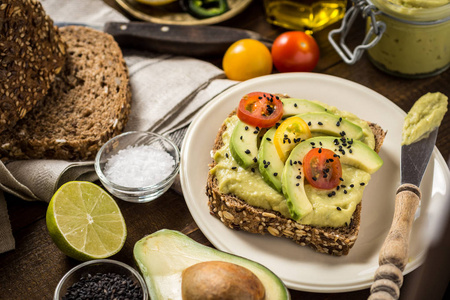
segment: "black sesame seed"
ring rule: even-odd
[[[313,176],[312,179],[315,181],[317,181],[317,178]]]
[[[255,168],[251,168],[251,171],[254,172],[255,172]]]
[[[228,158],[229,158],[229,157],[228,153],[225,153],[225,157]]]
[[[279,174],[275,172],[275,173],[272,174],[275,176],[277,176]]]
[[[247,126],[245,126],[245,130],[248,130],[250,128]]]
[[[316,144],[314,142],[310,142],[310,144],[314,146]]]
[[[271,140],[268,136],[266,139],[267,141],[271,141]]]
[[[248,149],[246,150],[245,151],[246,154],[250,154],[252,152]]]
[[[322,122],[318,122],[318,125],[323,125],[323,123]]]
[[[336,124],[337,128],[338,127],[340,126],[340,122],[338,121]]]
[[[297,103],[294,103],[294,107],[297,107]]]
[[[366,183],[362,182],[361,181],[360,186],[364,186],[365,184]]]
[[[336,207],[338,211],[341,211],[341,209],[338,205],[338,207]]]
[[[310,122],[308,122],[308,126],[311,126],[313,124]]]
[[[258,134],[259,132],[260,131],[256,130],[252,132],[255,134]]]
[[[301,183],[296,183],[296,186],[299,186],[300,184]]]
[[[255,157],[254,156],[253,160],[256,164],[257,161],[257,158]]]
[[[243,140],[243,136],[240,136],[240,140]]]
[[[237,169],[237,167],[233,166],[232,168],[233,170]]]
[[[347,190],[342,191],[345,193],[343,194],[347,194]]]
[[[318,153],[322,153],[322,150],[323,149],[319,148]]]
[[[350,187],[353,188],[354,186],[354,184],[350,184]]]
[[[344,180],[341,176],[339,179],[340,181],[344,181]]]
[[[301,179],[301,176],[299,175],[295,177],[298,179]]]

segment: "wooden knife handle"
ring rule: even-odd
[[[384,242],[379,255],[379,267],[375,274],[375,282],[372,284],[370,300],[380,299],[378,300],[398,299],[400,295],[400,288],[403,282],[403,277],[402,273],[408,261],[408,254],[410,234],[416,211],[421,198],[421,192],[417,186],[410,184],[403,184],[398,189],[396,194],[394,215],[392,224],[389,232]]]

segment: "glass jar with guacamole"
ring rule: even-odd
[[[351,53],[345,45],[340,45],[347,52],[352,64],[361,56],[361,51],[367,50],[371,61],[375,66],[388,73],[402,77],[415,78],[429,77],[445,71],[450,66],[450,0],[353,0],[356,10],[352,13],[361,12],[367,19],[367,36],[360,48]],[[345,36],[349,25],[343,22],[343,26],[337,31]],[[332,35],[336,33],[330,32],[330,43]],[[336,43],[332,42],[336,49]]]

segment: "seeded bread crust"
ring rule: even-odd
[[[274,236],[292,239],[296,243],[302,246],[308,246],[318,252],[338,256],[347,255],[354,244],[357,238],[359,232],[362,201],[357,205],[351,221],[348,226],[337,228],[333,228],[327,227],[323,228],[306,225],[303,225],[291,219],[285,217],[278,212],[267,210],[249,205],[244,201],[233,195],[229,194],[223,194],[219,191],[218,184],[216,177],[209,173],[207,181],[206,191],[210,213],[231,229],[240,230],[264,235],[268,233]],[[369,124],[375,136],[375,152],[379,151],[383,142],[386,132],[381,127],[374,123]],[[226,125],[223,124],[216,137],[212,152],[214,152],[223,147],[222,134],[226,129]],[[215,161],[210,166],[210,168],[214,167]]]
[[[58,29],[53,25],[53,21],[47,16],[40,2],[33,0],[5,0],[0,2],[0,122],[0,133],[5,130],[14,126],[18,120],[23,118],[48,92],[56,74],[62,69],[66,55],[66,46],[62,40]]]
[[[74,26],[60,28],[62,39],[67,45],[68,56],[64,68],[52,84],[49,94],[23,119],[18,122],[15,127],[0,134],[0,156],[1,160],[14,159],[49,159],[82,160],[93,159],[101,146],[112,137],[121,133],[128,119],[131,101],[131,94],[128,70],[119,47],[111,35],[85,27]]]

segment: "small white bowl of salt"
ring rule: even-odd
[[[126,132],[113,138],[104,144],[96,156],[95,163],[95,170],[101,182],[110,193],[119,198],[126,201],[138,203],[144,203],[155,199],[168,190],[174,181],[179,171],[180,159],[180,152],[176,145],[169,139],[159,134],[148,132]]]

